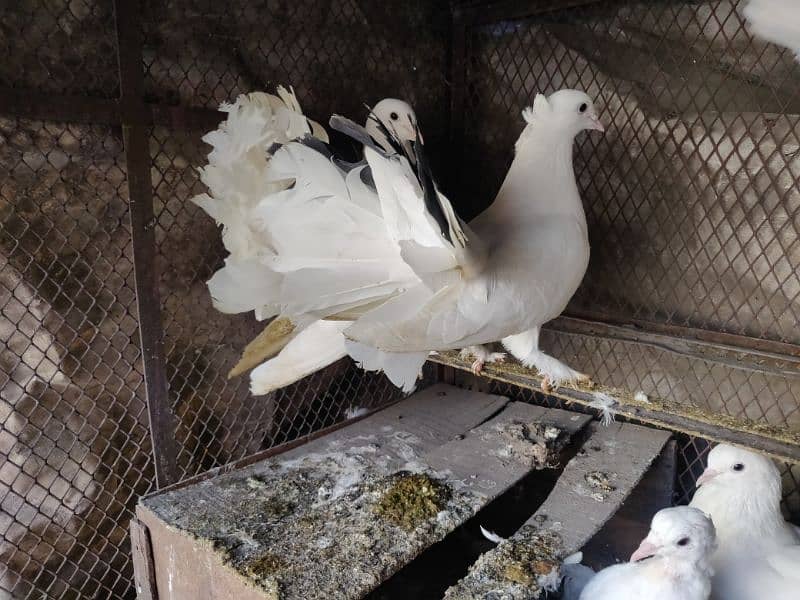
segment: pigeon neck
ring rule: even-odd
[[[517,220],[545,215],[573,216],[585,222],[585,216],[575,180],[573,167],[572,148],[574,137],[563,132],[553,132],[543,125],[530,124],[526,128],[516,146],[516,155],[495,201],[490,210],[506,220]]]
[[[769,491],[760,488],[756,490],[732,490],[719,486],[715,486],[712,482],[697,491],[691,504],[710,515],[715,524],[719,549],[722,552],[732,551],[736,548],[752,551],[753,545],[772,544],[780,535],[780,531],[785,525],[780,509],[780,496],[775,497]]]
[[[710,578],[713,572],[709,559],[704,556],[697,559],[693,560],[688,557],[677,558],[673,556],[671,557],[660,557],[652,559],[639,563],[644,570],[649,572],[654,578],[659,579],[664,578],[675,581],[690,581],[701,580],[704,578]]]

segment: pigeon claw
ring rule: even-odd
[[[506,353],[498,352],[490,352],[480,346],[472,346],[461,350],[460,357],[465,359],[471,357],[475,358],[470,367],[471,372],[476,375],[481,375],[484,367],[487,363],[495,363],[504,362],[506,358]]]

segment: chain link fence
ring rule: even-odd
[[[250,397],[245,378],[226,378],[244,346],[264,326],[248,316],[214,312],[204,283],[225,259],[217,228],[189,199],[202,189],[196,171],[207,151],[200,137],[223,118],[215,108],[240,93],[292,84],[307,114],[324,122],[332,112],[363,117],[364,104],[389,95],[407,99],[416,107],[436,170],[464,216],[478,212],[496,192],[521,124],[519,111],[537,93],[575,85],[598,97],[609,131],[605,138],[583,137],[576,152],[576,169],[587,207],[593,250],[591,269],[569,313],[606,322],[641,322],[680,338],[688,328],[766,344],[775,357],[768,368],[652,350],[621,340],[550,330],[544,342],[606,382],[678,398],[724,413],[783,426],[800,422],[796,353],[800,310],[800,197],[796,188],[800,72],[787,52],[750,40],[733,1],[540,1],[470,2],[335,0],[236,0],[223,4],[209,0],[19,0],[0,15],[0,268],[0,598],[132,598],[134,594],[127,525],[137,498],[160,485],[199,473],[342,421],[350,412],[400,398],[384,377],[365,374],[345,360],[268,397]],[[682,436],[678,502],[692,493],[708,443]],[[798,515],[798,472],[784,468],[787,510]],[[495,383],[492,391],[534,403],[551,400]]]
[[[223,315],[212,309],[205,282],[225,259],[216,225],[189,200],[203,189],[196,174],[208,151],[200,137],[224,118],[215,108],[244,92],[293,84],[308,113],[322,121],[335,110],[359,118],[381,96],[403,96],[415,103],[433,145],[442,144],[447,133],[445,72],[450,19],[447,7],[423,2],[230,2],[113,2],[109,0],[22,0],[0,14],[0,47],[7,58],[0,67],[0,489],[0,598],[130,598],[135,595],[127,525],[137,498],[161,484],[184,478],[333,425],[359,409],[371,409],[401,396],[382,376],[365,374],[345,360],[266,398],[249,395],[247,378],[227,379],[244,346],[264,327],[249,316]]]
[[[492,200],[511,161],[513,145],[523,126],[519,111],[538,93],[548,94],[563,87],[581,88],[596,99],[606,134],[579,136],[575,152],[575,171],[586,209],[592,253],[587,275],[565,313],[571,318],[543,332],[542,346],[602,383],[675,402],[724,419],[774,426],[788,432],[800,430],[800,329],[800,126],[800,68],[790,51],[752,38],[741,15],[744,0],[557,1],[537,1],[496,3],[461,2],[456,8],[454,46],[464,61],[455,61],[454,135],[461,150],[458,200],[464,213],[477,214]],[[680,502],[690,498],[708,443],[688,438],[681,443]],[[785,466],[786,509],[800,517],[800,468]],[[494,389],[520,397],[521,391],[496,383]]]

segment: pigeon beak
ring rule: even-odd
[[[630,556],[630,562],[637,562],[655,555],[659,548],[656,544],[654,544],[645,538],[635,552]]]
[[[718,476],[720,472],[714,469],[707,468],[696,481],[696,486],[699,487],[711,481]]]
[[[409,124],[401,123],[397,128],[397,132],[401,140],[415,141],[417,137],[415,129]],[[420,143],[425,143],[422,141],[422,137],[420,133]]]
[[[597,116],[590,117],[591,125],[591,130],[596,130],[601,132],[605,132],[605,127]]]

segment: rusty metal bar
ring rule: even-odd
[[[102,124],[118,124],[120,120],[120,109],[118,100],[77,96],[44,94],[33,90],[6,87],[0,85],[0,114],[31,119],[75,123]]]
[[[463,8],[465,22],[468,27],[493,23],[502,20],[513,20],[553,11],[580,7],[599,3],[604,0],[501,0],[501,1],[477,3]]]
[[[681,327],[668,324],[659,324],[648,322],[638,322],[628,319],[616,321],[611,318],[592,319],[575,317],[570,314],[565,314],[550,322],[545,328],[594,337],[602,337],[657,346],[670,351],[703,360],[712,360],[738,368],[745,368],[756,371],[800,378],[800,348],[794,345],[737,335],[720,333],[714,331]],[[786,369],[786,364],[795,366],[791,369]]]
[[[123,121],[123,109],[121,99],[112,99],[82,96],[50,94],[44,95],[38,91],[0,86],[0,114],[16,117],[55,122],[115,125],[120,125]],[[127,123],[144,126],[157,125],[179,130],[210,130],[216,128],[220,122],[226,118],[226,114],[217,110],[195,107],[172,106],[159,103],[139,103],[135,107],[127,106],[124,119]]]
[[[150,164],[148,128],[137,119],[148,112],[143,97],[142,37],[139,22],[140,8],[138,0],[114,0],[121,94],[120,102],[128,178],[130,215],[140,337],[157,486],[161,487],[178,480],[176,461],[175,422],[169,406],[156,260],[155,224]]]
[[[792,443],[732,425],[728,427],[722,427],[691,414],[683,414],[635,405],[622,403],[614,406],[614,411],[618,416],[710,440],[745,446],[768,454],[780,460],[800,464],[800,447]],[[592,393],[580,390],[563,387],[548,392],[542,391],[540,378],[491,368],[483,371],[483,376],[502,382],[591,408],[596,399]],[[431,357],[431,361],[454,368],[471,376],[469,363],[458,358],[452,354],[439,354]],[[461,377],[457,377],[455,385],[462,381]]]
[[[451,43],[448,68],[450,81],[449,92],[449,145],[451,153],[451,159],[448,165],[448,180],[453,194],[457,196],[463,195],[459,185],[460,179],[460,167],[463,157],[463,127],[464,109],[466,102],[466,62],[467,52],[466,41],[467,29],[464,20],[464,12],[458,7],[454,7],[452,15]],[[464,216],[464,211],[458,211]]]

